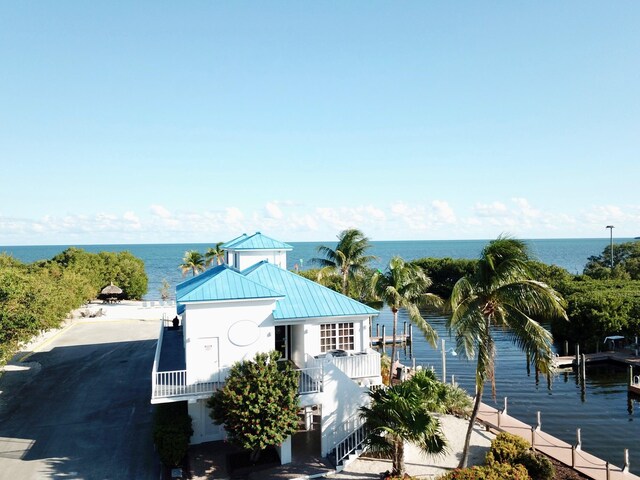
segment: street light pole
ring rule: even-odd
[[[613,271],[614,266],[613,249],[613,239],[612,234],[614,226],[613,225],[609,225],[605,227],[608,229],[610,229],[610,246],[611,264],[611,268]]]

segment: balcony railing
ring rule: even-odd
[[[322,367],[313,367],[311,368],[306,368],[298,370],[300,374],[299,381],[299,394],[308,394],[320,392],[322,391],[322,385],[323,371]]]
[[[373,351],[353,354],[346,356],[332,356],[330,361],[350,378],[354,379],[358,379],[370,377],[377,377],[381,375],[380,368],[380,353]],[[324,356],[319,358],[307,357],[307,367],[320,367],[328,358]]]
[[[189,396],[210,395],[220,387],[220,383],[212,381],[197,382],[188,384],[186,380],[187,376],[186,370],[178,370],[180,371],[153,372],[152,381],[152,399],[168,398],[184,396]]]

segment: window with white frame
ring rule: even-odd
[[[346,350],[354,350],[355,346],[354,333],[354,323],[338,323],[336,324],[321,324],[320,340],[321,346],[321,352],[326,352],[337,349]]]

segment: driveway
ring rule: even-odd
[[[157,479],[160,473],[158,460],[153,448],[151,435],[152,408],[149,402],[151,371],[159,328],[159,321],[141,320],[98,320],[76,323],[57,334],[24,361],[10,364],[0,380],[0,479],[35,479],[58,478],[83,479]]]

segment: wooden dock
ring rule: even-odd
[[[640,356],[635,356],[635,352],[623,351],[611,351],[607,352],[591,353],[582,355],[581,358],[584,358],[585,364],[604,362],[608,361],[635,366],[640,366]],[[575,356],[558,356],[553,359],[554,366],[559,368],[577,366],[578,362]]]
[[[371,340],[372,345],[378,345],[376,346],[385,345],[389,345],[393,344],[393,336],[383,336],[385,337],[379,336],[381,337],[372,337]],[[411,336],[407,335],[398,334],[396,337],[396,344],[411,344]]]
[[[622,468],[612,465],[607,462],[546,433],[497,410],[483,403],[480,408],[478,415],[478,421],[483,424],[489,429],[499,432],[508,432],[520,436],[532,444],[535,449],[594,480],[640,480],[638,476],[630,473]]]

